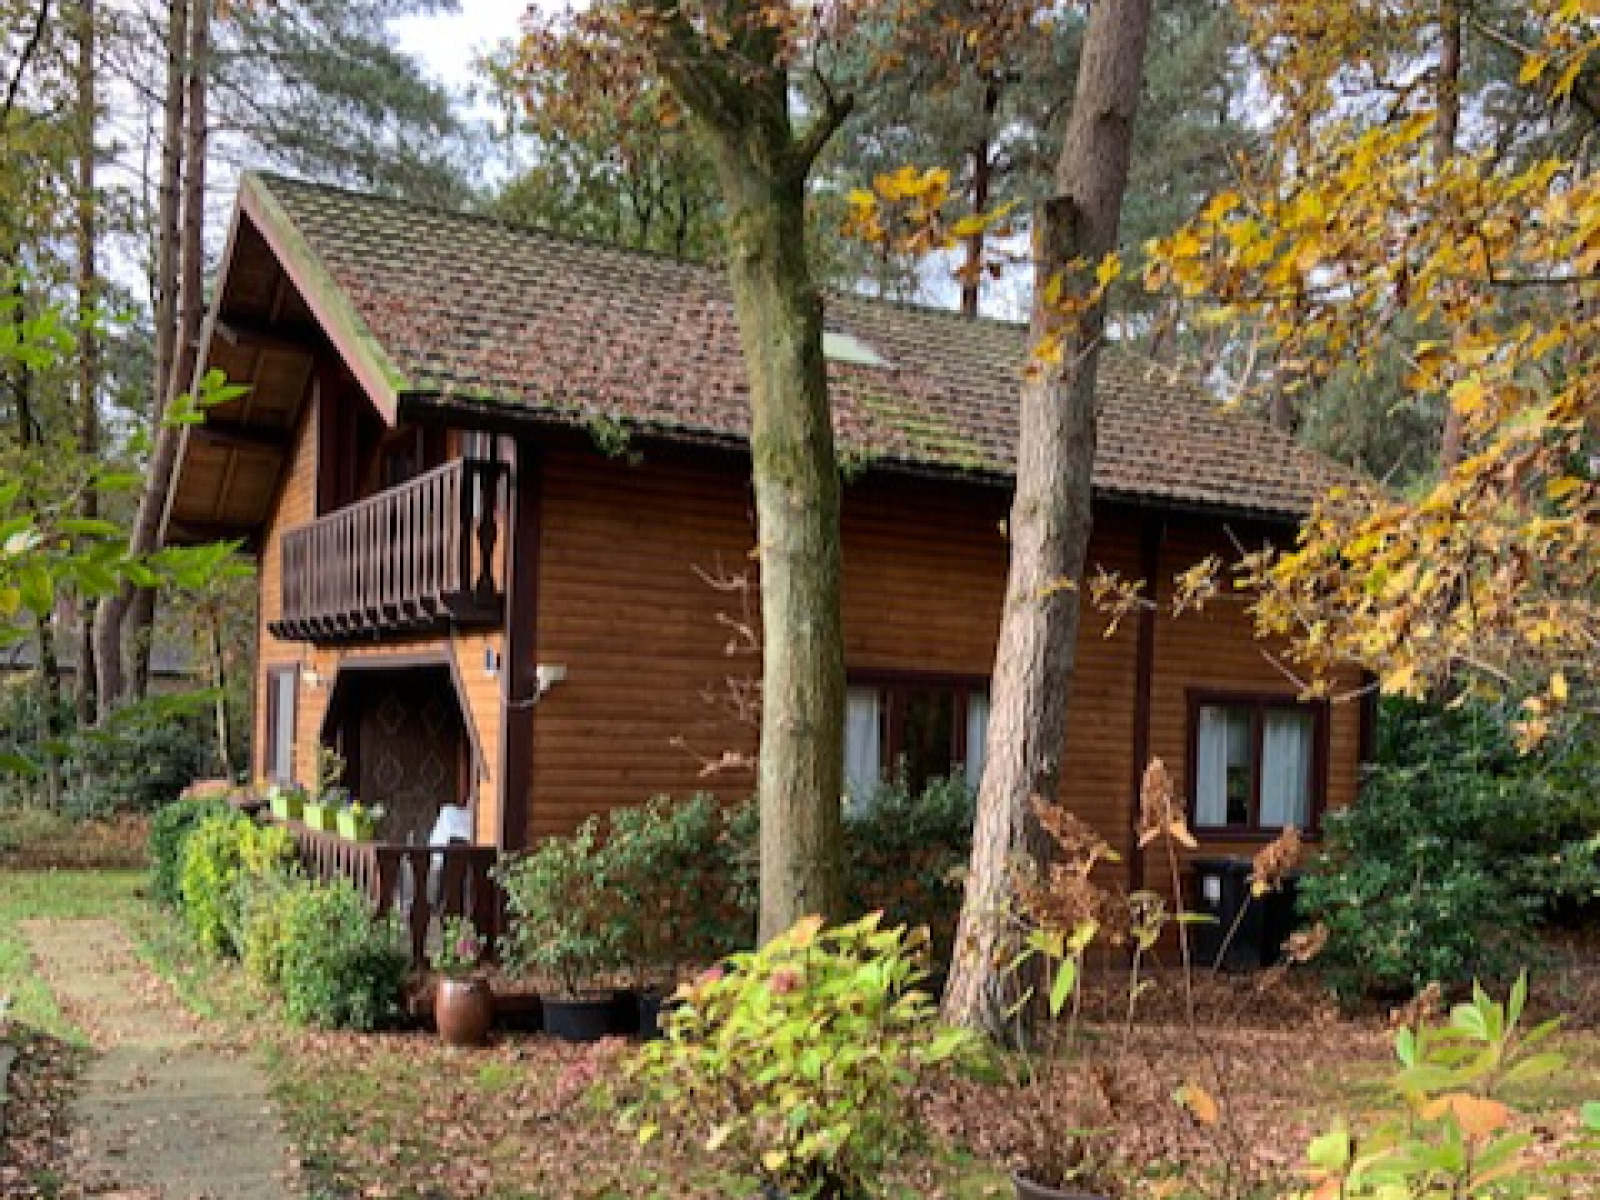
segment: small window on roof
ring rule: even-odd
[[[887,368],[891,363],[871,346],[852,334],[826,329],[823,334],[823,349],[825,358],[831,361],[860,366]]]

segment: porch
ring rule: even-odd
[[[403,930],[414,966],[426,964],[429,941],[449,917],[468,917],[492,951],[505,928],[504,896],[491,875],[500,853],[493,847],[458,844],[434,847],[373,841],[354,841],[313,829],[295,820],[283,823],[294,841],[301,865],[310,879],[325,883],[343,879],[352,883],[369,899],[376,915],[393,917]]]
[[[493,626],[502,619],[504,593],[495,563],[507,464],[493,459],[459,458],[284,533],[282,546],[280,616],[268,626],[275,636],[290,640],[330,643],[363,639],[385,634],[419,634],[448,628]]]

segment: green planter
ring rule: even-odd
[[[324,832],[335,832],[337,825],[337,810],[327,805],[307,802],[303,805],[302,820],[307,827]]]
[[[372,841],[375,836],[375,822],[371,814],[364,812],[358,813],[348,809],[340,809],[337,813],[337,831],[342,838],[355,841]]]
[[[304,808],[304,798],[299,792],[279,792],[271,798],[271,811],[278,820],[286,822],[301,820]]]

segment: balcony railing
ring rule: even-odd
[[[492,876],[499,852],[492,847],[457,844],[435,847],[351,841],[292,822],[286,825],[296,845],[302,867],[310,878],[323,882],[348,880],[366,896],[377,915],[395,918],[403,932],[414,966],[426,963],[429,939],[438,937],[445,919],[455,915],[471,919],[479,934],[493,947],[505,929],[504,896]]]
[[[269,626],[279,638],[321,642],[357,640],[383,633],[420,632],[446,627],[494,624],[502,617],[503,591],[496,573],[497,514],[506,476],[504,463],[462,458],[287,532],[282,543],[281,616]]]

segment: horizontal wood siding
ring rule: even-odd
[[[717,614],[738,614],[737,598],[717,595],[693,570],[730,573],[750,568],[754,531],[748,481],[738,463],[652,452],[635,464],[577,451],[551,449],[543,459],[538,654],[540,661],[566,664],[570,674],[540,701],[536,715],[530,830],[535,837],[570,830],[587,815],[657,795],[709,790],[728,800],[750,795],[754,777],[745,770],[702,776],[702,761],[755,751],[755,731],[733,720],[725,710],[726,678],[755,674],[755,658],[724,653],[732,636]],[[987,678],[991,672],[1006,571],[1005,498],[993,490],[871,477],[847,486],[843,519],[846,656],[851,671],[916,671]],[[1069,737],[1066,799],[1109,833],[1120,826],[1128,789],[1134,684],[1133,623],[1107,640],[1104,620],[1092,612],[1084,624],[1078,694],[1084,699]],[[1114,513],[1104,517],[1092,552],[1097,562],[1129,573],[1137,569],[1137,519]]]
[[[316,514],[317,440],[315,433],[318,410],[328,401],[318,385],[295,433],[288,468],[267,524],[259,562],[260,597],[258,641],[256,751],[252,757],[255,780],[264,782],[266,673],[274,666],[300,665],[302,681],[296,697],[295,780],[308,785],[314,781],[316,751],[338,670],[345,664],[372,666],[381,661],[446,656],[454,658],[485,772],[478,782],[476,836],[479,843],[492,843],[498,831],[499,803],[495,773],[498,769],[500,725],[499,676],[485,672],[486,654],[501,655],[502,635],[498,629],[458,636],[400,639],[364,645],[332,647],[277,639],[268,626],[280,617],[283,532],[311,520]],[[305,683],[305,671],[314,667],[321,684],[313,689]],[[359,396],[344,394],[337,402],[359,403]]]
[[[1173,578],[1214,553],[1230,563],[1238,556],[1221,522],[1175,517],[1168,521],[1160,549],[1158,578],[1164,609],[1156,619],[1151,704],[1151,755],[1162,758],[1172,773],[1181,802],[1189,800],[1189,696],[1191,691],[1273,694],[1293,699],[1298,689],[1268,655],[1283,648],[1256,640],[1246,595],[1229,590],[1206,605],[1203,612],[1172,617],[1169,604]],[[1353,699],[1329,706],[1327,807],[1345,807],[1355,799],[1359,773],[1360,703]],[[1198,853],[1252,855],[1261,848],[1262,841],[1235,841],[1206,836]],[[1147,885],[1170,893],[1165,852],[1153,847],[1145,860]],[[1258,546],[1268,535],[1238,525],[1233,531],[1247,547]],[[1360,687],[1360,674],[1353,670],[1340,674],[1337,691],[1349,694]],[[1280,532],[1271,539],[1282,545],[1286,535]]]

